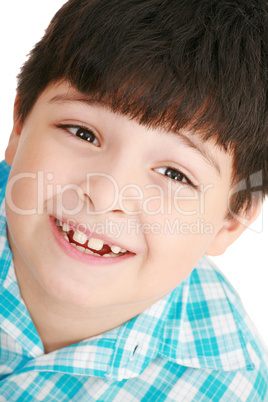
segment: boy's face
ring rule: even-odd
[[[49,295],[77,306],[85,307],[133,304],[143,301],[151,304],[177,286],[191,271],[204,253],[217,250],[218,238],[225,229],[232,164],[232,157],[210,143],[204,143],[185,130],[179,135],[143,126],[125,116],[113,112],[103,105],[92,103],[87,97],[65,83],[49,86],[39,98],[22,127],[16,122],[7,154],[7,161],[13,165],[7,189],[6,205],[10,241],[17,273]],[[99,239],[90,243],[93,248],[102,246],[101,239],[111,247],[106,249],[105,256],[91,255],[69,243],[77,229],[87,234],[86,238],[76,233],[77,242],[86,245],[90,237]],[[56,218],[69,225],[64,231],[56,226]],[[129,251],[125,253],[114,247],[115,253],[110,253],[112,245]]]

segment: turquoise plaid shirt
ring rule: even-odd
[[[41,340],[20,295],[6,233],[4,198],[5,185],[9,171],[8,167],[3,161],[0,165],[0,355],[0,402],[25,401],[75,401],[79,402],[94,401],[146,402],[151,401],[224,401],[228,402],[243,401],[255,402],[268,400],[268,362],[267,351],[262,344],[235,291],[217,268],[207,258],[202,258],[191,274],[176,288],[168,295],[150,307],[146,311],[117,328],[74,345],[50,353],[45,355]]]

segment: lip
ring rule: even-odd
[[[136,254],[133,250],[129,250],[127,246],[117,242],[117,241],[112,239],[112,240],[107,236],[104,234],[98,234],[89,230],[88,230],[84,225],[82,231],[80,227],[82,223],[74,223],[71,219],[72,223],[69,222],[71,221],[67,219],[54,217],[52,215],[52,219],[56,220],[57,218],[60,222],[68,224],[69,227],[74,231],[78,230],[85,234],[89,238],[87,239],[92,238],[99,239],[104,241],[104,244],[106,244],[111,247],[113,246],[117,246],[121,248],[126,250],[131,253]]]
[[[94,256],[89,254],[85,254],[74,247],[66,240],[64,238],[60,233],[57,227],[55,218],[51,216],[49,217],[52,233],[57,243],[61,248],[64,252],[74,259],[88,264],[95,265],[105,265],[116,264],[124,261],[137,255],[131,252],[127,251],[127,253],[121,256],[115,257],[104,257]],[[97,237],[102,239],[104,237]]]

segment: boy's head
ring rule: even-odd
[[[219,254],[244,230],[232,215],[248,212],[253,220],[257,202],[267,193],[267,5],[265,1],[247,1],[117,0],[70,0],[55,16],[41,42],[37,44],[20,73],[13,134],[7,153],[7,161],[13,166],[7,191],[7,214],[12,250],[21,266],[27,267],[33,275],[19,273],[27,284],[37,278],[42,287],[62,299],[75,300],[80,291],[80,304],[87,304],[88,299],[97,305],[106,300],[108,305],[153,300],[181,282],[204,253]],[[88,239],[93,234],[109,246],[103,252],[107,257],[90,256],[79,248],[84,243],[89,248]],[[230,191],[238,183],[229,205]],[[95,271],[96,258],[101,260],[100,267]],[[100,247],[101,242],[95,241],[93,249]],[[56,218],[66,223],[69,227],[58,222]]]
[[[202,139],[213,139],[217,145],[232,153],[234,157],[232,186],[241,183],[236,189],[229,212],[236,214],[242,209],[248,210],[253,203],[252,186],[255,198],[268,193],[267,164],[268,155],[267,70],[267,40],[268,8],[266,0],[241,0],[235,1],[209,0],[205,1],[195,0],[115,1],[71,0],[65,4],[52,21],[45,36],[32,52],[19,77],[18,91],[19,95],[18,115],[23,122],[42,91],[52,82],[67,80],[81,92],[92,95],[110,105],[113,110],[131,116],[147,126],[167,128],[176,131],[184,127],[194,128]],[[259,181],[257,187],[254,181],[256,174]]]

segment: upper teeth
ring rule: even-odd
[[[126,250],[123,250],[119,247],[117,246],[112,246],[111,249],[113,253],[117,254],[122,250],[122,252]]]
[[[87,235],[84,233],[78,230],[77,229],[74,233],[73,238],[75,241],[81,244],[84,244],[87,240]],[[64,231],[64,228],[63,229]]]
[[[92,238],[90,238],[88,242],[88,247],[94,249],[98,251],[99,250],[101,250],[104,244],[104,241],[100,239]]]
[[[90,238],[89,241],[87,235],[79,230],[76,230],[73,235],[73,239],[78,243],[82,245],[84,245],[87,241],[88,239],[88,248],[93,249],[97,251],[101,250],[103,248],[104,242],[103,240],[95,238]],[[125,253],[127,250],[120,248],[122,247],[116,246],[110,246],[111,250],[114,254]],[[72,229],[67,223],[63,223],[59,221],[59,223],[62,227],[63,231],[68,232]]]
[[[66,232],[67,232],[71,229],[68,224],[64,223],[60,225],[62,226],[62,229]]]

